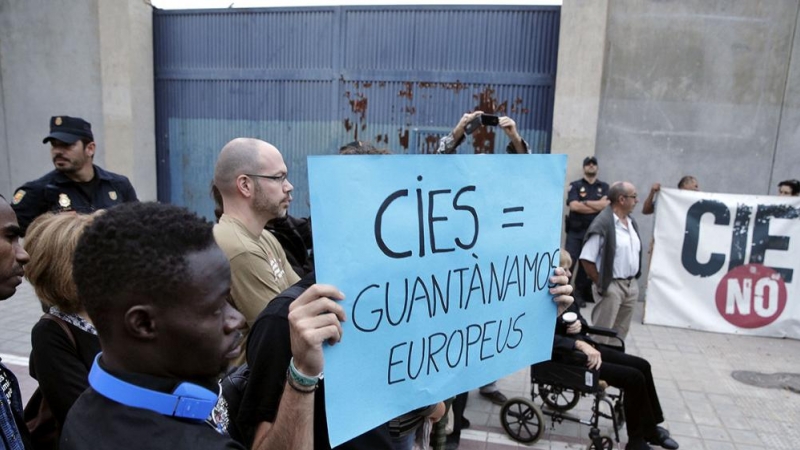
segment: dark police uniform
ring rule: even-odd
[[[597,180],[592,185],[582,177],[581,179],[571,182],[566,203],[568,205],[573,201],[578,201],[582,202],[599,200],[608,194],[609,185],[603,181]],[[581,242],[585,233],[592,221],[599,213],[589,214],[582,214],[570,211],[568,219],[567,228],[568,232],[580,232]],[[580,255],[570,253],[574,260]]]
[[[99,209],[105,209],[125,202],[138,201],[135,191],[127,177],[109,172],[93,164],[94,176],[89,182],[75,182],[56,169],[38,179],[27,183],[16,190],[11,205],[15,212],[23,235],[32,221],[38,216],[47,212],[58,212],[73,211],[79,213],[90,213]],[[91,124],[80,118],[65,116],[53,116],[50,121],[50,134],[43,139],[43,143],[55,140],[71,145],[78,140],[94,141]]]
[[[124,202],[138,201],[135,191],[127,177],[110,172],[94,165],[95,176],[91,181],[83,183],[73,181],[60,172],[54,170],[39,179],[28,182],[16,190],[12,201],[12,205],[23,233],[36,217],[47,212],[55,212],[74,211],[78,213],[90,213],[99,209],[105,209]]]
[[[574,262],[578,261],[583,244],[584,237],[589,226],[599,212],[594,214],[582,214],[570,211],[566,223],[567,235],[565,249],[570,255]],[[599,180],[594,183],[590,183],[583,178],[570,183],[566,204],[568,205],[573,201],[581,201],[579,202],[598,200],[607,195],[609,188],[608,184]],[[591,301],[590,289],[591,285],[582,269],[578,263],[576,283],[576,293],[586,301]]]

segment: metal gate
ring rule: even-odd
[[[242,136],[262,138],[282,150],[295,191],[291,214],[308,215],[307,155],[334,154],[341,145],[356,139],[370,141],[398,153],[430,153],[440,137],[448,133],[464,113],[477,109],[512,117],[535,153],[548,153],[550,148],[560,14],[560,7],[482,6],[342,6],[338,7],[154,11],[154,32],[158,190],[158,200],[182,205],[210,217],[214,208],[208,191],[217,154],[228,140]],[[503,132],[490,130],[478,139],[468,139],[459,152],[502,152],[507,140]]]

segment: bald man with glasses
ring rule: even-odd
[[[283,249],[278,241],[264,226],[273,219],[285,218],[292,199],[293,186],[287,178],[288,169],[279,150],[274,146],[262,140],[247,138],[237,138],[226,144],[221,151],[215,167],[214,184],[221,197],[223,213],[213,230],[215,239],[231,263],[231,299],[234,305],[245,317],[248,331],[259,314],[277,295],[301,279],[292,268]]]

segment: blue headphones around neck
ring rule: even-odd
[[[171,394],[151,390],[137,386],[119,379],[105,371],[99,364],[100,353],[96,357],[89,374],[89,384],[96,392],[109,399],[128,406],[150,410],[163,415],[196,420],[204,420],[209,417],[217,402],[219,395],[203,387],[189,382],[183,382],[175,388]]]

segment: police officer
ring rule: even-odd
[[[38,216],[46,212],[66,212],[89,213],[98,209],[104,209],[125,202],[138,201],[135,191],[127,177],[107,171],[93,164],[93,158],[96,148],[90,123],[80,118],[64,116],[53,116],[50,121],[50,133],[42,142],[51,144],[51,156],[55,169],[37,180],[31,181],[16,190],[12,202],[12,207],[16,213],[23,235],[31,222]]]
[[[570,211],[566,223],[567,235],[565,249],[576,262],[582,250],[583,240],[586,232],[594,218],[610,203],[607,197],[609,185],[597,178],[598,172],[598,163],[596,157],[592,156],[584,158],[583,165],[584,177],[569,184],[567,203]],[[575,271],[575,298],[580,307],[585,306],[585,302],[592,300],[591,283],[579,264]]]

